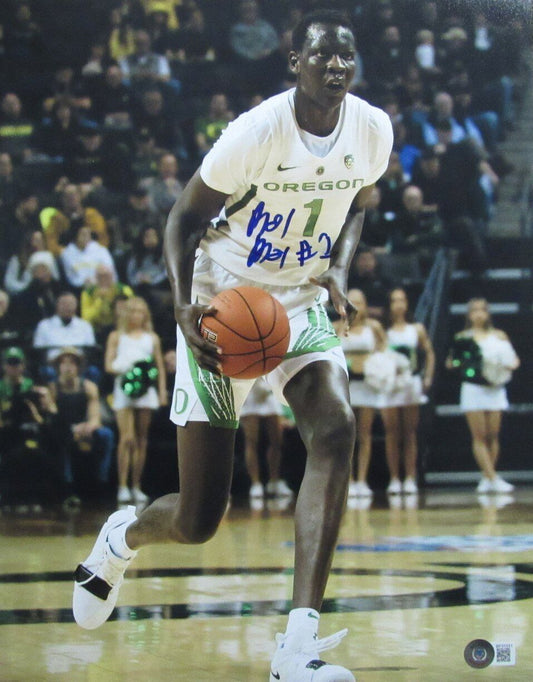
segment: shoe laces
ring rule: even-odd
[[[84,581],[80,582],[79,585],[84,585],[88,583],[97,576],[104,580],[113,587],[119,584],[123,579],[123,575],[131,559],[124,559],[116,556],[109,547],[105,547],[104,552],[104,556],[101,562],[93,568],[86,567],[92,571],[92,575]]]
[[[316,653],[328,650],[334,648],[339,645],[341,641],[348,633],[348,629],[346,628],[327,637],[314,640],[301,646],[300,653],[311,656],[317,655]],[[284,642],[287,636],[285,633],[277,633],[275,637],[277,644],[280,644]]]

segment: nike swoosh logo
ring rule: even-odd
[[[285,167],[280,164],[279,164],[277,168],[278,171],[281,172],[292,169],[298,168],[297,166],[293,166]]]
[[[274,673],[271,669],[271,675],[274,679],[279,680],[281,679],[281,677],[279,673]]]

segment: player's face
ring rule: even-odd
[[[338,105],[345,97],[355,73],[355,41],[352,32],[347,28],[341,26],[326,24],[312,24],[307,31],[307,37],[301,52],[291,53],[290,58],[291,67],[298,76],[298,89],[316,104],[328,108]]]

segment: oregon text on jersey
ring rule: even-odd
[[[283,183],[267,182],[263,184],[263,188],[268,191],[275,192],[279,191],[284,192],[298,192],[302,191],[306,192],[339,190],[354,189],[359,191],[364,183],[364,178],[357,178],[355,179],[341,179],[336,181],[328,180],[322,180],[318,182],[310,181],[301,183],[287,182]]]

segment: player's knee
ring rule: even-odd
[[[312,440],[313,445],[321,450],[325,449],[332,454],[336,454],[342,457],[345,455],[351,457],[355,438],[355,417],[351,408],[348,404],[340,403],[336,408],[326,415],[324,417],[319,424],[314,427]]]

